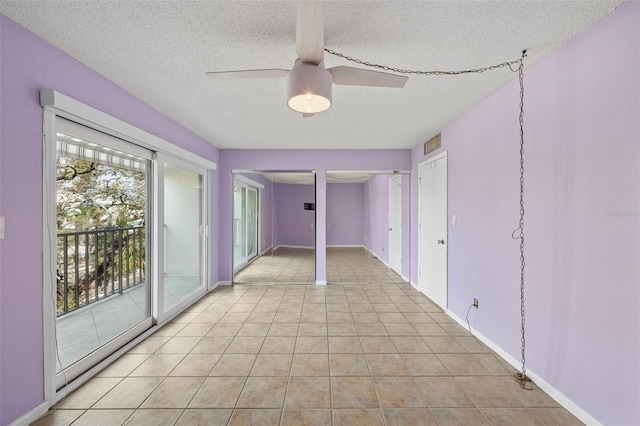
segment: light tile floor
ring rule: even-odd
[[[275,250],[270,250],[259,257],[242,270],[235,274],[234,279],[234,283],[315,283],[315,249],[284,247],[280,247]]]
[[[258,286],[238,285],[216,289],[60,402],[36,425],[175,425],[446,425],[451,424],[540,425],[581,424],[578,420],[539,389],[522,390],[510,375],[510,367],[464,329],[452,321],[434,304],[407,284],[370,284],[321,286],[285,285]]]
[[[402,283],[406,282],[395,272],[387,266],[378,258],[364,248],[352,247],[329,247],[327,250],[327,281],[330,283]]]
[[[239,283],[315,283],[315,251],[311,249],[281,247],[273,251],[261,256],[235,275],[234,282]],[[332,283],[400,283],[405,282],[402,278],[364,248],[354,247],[327,247],[327,282]]]

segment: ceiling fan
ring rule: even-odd
[[[283,69],[265,69],[243,70],[216,72],[206,72],[208,76],[214,78],[278,78],[287,77],[287,105],[293,110],[301,113],[306,117],[325,111],[331,107],[332,99],[332,84],[400,88],[404,86],[409,77],[346,66],[338,66],[327,69],[324,66],[324,40],[322,6],[321,1],[298,1],[296,37],[296,52],[298,56],[291,70]]]

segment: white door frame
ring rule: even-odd
[[[250,263],[259,257],[264,249],[262,246],[262,220],[263,216],[262,211],[262,197],[264,189],[264,185],[245,176],[240,174],[243,171],[237,170],[232,170],[233,181],[232,184],[232,204],[231,208],[232,212],[231,219],[232,221],[231,226],[232,230],[231,249],[232,256],[231,262],[233,275],[246,267]],[[233,189],[235,186],[242,187],[247,191],[251,190],[256,192],[256,223],[257,231],[256,252],[250,259],[247,252],[247,258],[241,263],[235,266],[234,253],[234,237],[235,233],[234,226],[234,210]],[[245,248],[248,235],[245,232]],[[245,209],[245,220],[247,215]]]
[[[153,214],[155,227],[156,244],[153,244],[154,269],[153,273],[157,291],[154,292],[152,305],[153,315],[157,323],[162,323],[183,310],[205,294],[209,286],[209,223],[210,199],[209,194],[210,170],[203,166],[158,151],[155,156],[155,182],[157,183],[154,187],[154,210]],[[164,305],[165,240],[164,215],[164,204],[165,200],[164,187],[164,168],[165,164],[195,173],[202,176],[202,189],[201,210],[200,214],[202,219],[200,230],[201,251],[200,256],[200,280],[199,287],[176,304],[165,310]]]
[[[404,253],[403,252],[403,247],[404,243],[403,238],[403,205],[402,201],[403,189],[403,175],[397,175],[389,178],[389,205],[388,218],[389,232],[388,237],[389,267],[401,276],[403,276],[402,266]],[[391,232],[399,232],[400,242],[400,246],[396,248],[393,244]],[[392,203],[392,192],[398,190],[399,187],[401,203],[396,204]],[[390,222],[393,214],[395,214],[399,220],[399,229],[395,229],[392,231],[394,224]],[[400,253],[399,262],[397,265],[392,262],[392,254],[397,251]]]
[[[418,164],[418,251],[418,288],[423,294],[427,295],[424,290],[424,275],[421,270],[421,260],[425,251],[424,247],[427,242],[423,241],[422,228],[423,224],[422,219],[423,214],[422,207],[421,182],[422,176],[421,172],[423,167],[431,163],[444,159],[446,165],[447,160],[447,152],[445,151]],[[446,310],[448,306],[448,236],[447,232],[448,224],[448,202],[445,205],[447,211],[445,215],[447,219],[445,222],[445,228],[443,231],[443,237],[445,244],[445,255],[444,300],[440,307]],[[448,194],[448,187],[447,173],[445,173],[444,186],[445,194]],[[439,305],[441,303],[435,302]]]

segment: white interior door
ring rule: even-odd
[[[445,310],[447,306],[447,193],[447,158],[445,153],[422,164],[419,170],[419,290]]]
[[[389,179],[389,210],[388,214],[389,234],[389,265],[397,274],[402,275],[402,248],[403,244],[402,237],[402,190],[402,176],[398,175]]]

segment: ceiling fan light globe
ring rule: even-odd
[[[325,111],[331,107],[331,101],[323,96],[319,95],[313,95],[311,100],[309,100],[307,94],[299,95],[293,97],[288,100],[288,104],[289,108],[297,112],[309,114],[314,114],[319,113]]]
[[[298,59],[295,63],[293,68],[287,75],[287,106],[294,111],[305,114],[316,114],[325,111],[331,107],[332,101],[332,75],[321,65],[303,63]]]

